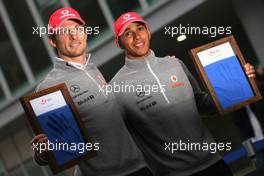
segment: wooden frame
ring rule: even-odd
[[[62,133],[58,133],[55,135],[57,137],[61,137],[56,135],[63,134],[66,128],[71,130],[67,131],[75,130],[74,133],[85,145],[90,141],[84,129],[84,127],[80,120],[80,116],[67,88],[65,83],[57,85],[35,93],[22,97],[20,100],[29,121],[35,134],[39,134],[44,133],[45,129],[47,129],[47,125],[50,121],[48,120],[55,120],[50,118],[50,112],[52,112],[52,115],[57,115],[54,117],[59,117],[56,113],[61,107],[56,108],[55,104],[61,105],[57,102],[64,102],[65,100],[65,105],[62,105],[62,110],[64,107],[66,111],[62,111],[67,113],[67,117],[65,116],[55,119],[60,124],[68,122]],[[68,151],[72,150],[55,150],[47,152],[48,158],[48,162],[53,173],[56,174],[79,163],[82,160],[90,158],[95,156],[95,152],[93,148],[90,150],[85,150],[83,154],[75,152],[73,154]],[[54,106],[52,111],[46,110],[53,106]],[[72,133],[66,133],[66,138],[65,138],[65,134],[63,139],[67,139],[67,135]],[[40,110],[44,110],[43,114],[39,114]],[[51,121],[54,124],[58,126],[57,130],[59,129],[58,124]],[[47,134],[50,141],[52,136]],[[43,119],[46,119],[47,123],[43,123]],[[46,104],[44,104],[48,101],[51,101]],[[56,139],[55,143],[58,141]],[[73,142],[69,144],[74,144]],[[49,130],[52,131],[52,129]],[[80,152],[80,150],[77,151]]]
[[[254,79],[247,77],[244,71],[245,60],[236,42],[234,37],[232,35],[222,39],[212,42],[190,50],[190,54],[194,62],[200,76],[212,100],[218,111],[222,115],[234,111],[244,106],[248,105],[261,99],[262,97]],[[243,101],[238,102],[234,104],[230,103],[233,102],[238,101],[243,96],[245,96]],[[226,89],[220,85],[221,81],[225,79],[226,80],[222,85],[226,85]],[[222,70],[217,68],[225,68],[225,67],[229,69],[222,69],[227,72],[220,71]],[[234,88],[240,86],[240,89],[236,89],[232,90],[232,86]],[[246,94],[251,95],[246,98]],[[228,89],[229,86],[231,89]],[[229,106],[226,105],[229,103]]]

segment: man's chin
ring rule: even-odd
[[[85,53],[81,52],[83,53],[72,53],[70,54],[72,58],[73,57],[77,57],[83,55]]]
[[[81,56],[85,54],[85,51],[81,51],[77,52],[73,52],[68,55],[71,57],[77,57]]]
[[[137,53],[129,54],[128,55],[129,58],[137,59],[141,59],[147,57],[149,54],[149,52],[141,52],[143,53],[138,52]]]
[[[146,51],[139,51],[135,54],[139,57],[144,57],[148,56],[149,52],[149,50],[144,50]]]

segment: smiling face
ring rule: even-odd
[[[58,55],[59,57],[64,59],[81,57],[85,55],[87,46],[87,36],[84,31],[84,26],[73,20],[66,20],[61,26],[59,33],[53,38],[55,39],[50,39],[50,43],[53,47],[57,49]]]
[[[148,28],[143,24],[138,22],[133,22],[126,28],[124,33],[119,37],[119,41],[121,46],[125,51],[126,52],[126,56],[131,59],[140,59],[145,57],[149,54],[150,50],[149,48],[150,46],[150,32]]]

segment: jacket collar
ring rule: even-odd
[[[84,65],[79,63],[70,61],[66,61],[61,58],[57,57],[55,57],[55,67],[63,68],[67,69],[67,68],[71,69],[69,68],[76,68],[82,70],[84,70],[87,66],[89,63],[89,62],[91,55],[89,52],[87,55],[86,53],[86,63]]]
[[[137,69],[142,69],[147,68],[147,62],[152,63],[156,61],[156,57],[154,52],[151,49],[149,55],[144,58],[140,59],[129,59],[126,55],[125,62],[125,66],[129,68],[139,70]]]

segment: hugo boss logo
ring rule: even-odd
[[[76,93],[80,91],[80,86],[76,85],[71,85],[70,88],[71,92],[72,92]]]
[[[139,108],[141,109],[139,110],[144,111],[157,105],[157,102],[156,101],[152,101],[152,102],[142,107]]]

